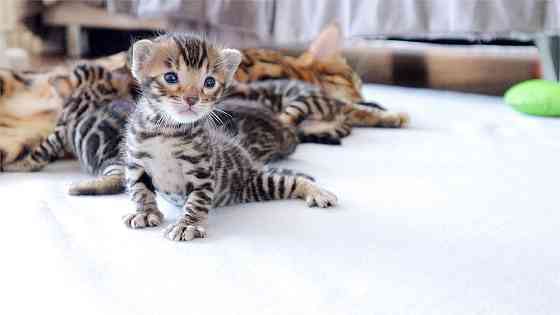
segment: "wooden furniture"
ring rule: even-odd
[[[86,47],[83,47],[87,42],[83,36],[88,36],[83,32],[82,27],[103,28],[125,30],[164,30],[168,28],[168,23],[161,19],[149,19],[139,18],[124,14],[111,13],[106,9],[90,6],[81,2],[67,1],[63,1],[48,7],[43,19],[46,24],[56,26],[62,26],[66,28],[66,37],[68,50],[68,54],[73,57],[80,57]]]

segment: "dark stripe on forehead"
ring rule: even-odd
[[[197,67],[198,69],[202,68],[204,61],[205,60],[206,60],[208,56],[207,53],[207,46],[205,42],[202,42],[202,46],[200,47],[201,51],[198,64],[197,63]]]
[[[188,60],[187,65],[192,68],[193,68],[195,63],[197,63],[197,61],[195,55],[198,56],[198,47],[194,45],[194,42],[192,41],[187,41],[185,45],[185,49],[187,50],[187,54]]]
[[[187,66],[191,68],[200,69],[203,65],[208,56],[207,51],[207,44],[203,40],[193,37],[172,37],[179,49],[184,61]]]
[[[185,49],[182,44],[179,40],[179,39],[174,36],[172,38],[176,44],[185,63],[188,65],[186,52]]]

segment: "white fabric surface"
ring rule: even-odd
[[[162,238],[162,228],[139,231],[126,230],[119,218],[134,209],[125,196],[79,198],[66,195],[68,183],[86,176],[79,173],[77,162],[59,162],[36,174],[0,174],[3,222],[1,231],[0,287],[4,314],[335,314],[528,314],[557,314],[560,309],[560,241],[558,194],[560,125],[559,120],[530,117],[514,112],[495,97],[366,85],[365,94],[392,109],[408,110],[413,118],[411,128],[403,130],[359,129],[340,146],[302,145],[291,159],[280,164],[310,173],[340,197],[340,206],[332,210],[309,209],[300,200],[248,204],[214,210],[210,217],[209,238],[178,244]],[[179,212],[162,202],[169,224]]]

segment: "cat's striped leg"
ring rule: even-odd
[[[283,110],[279,117],[282,122],[293,125],[297,125],[303,121],[309,119],[320,121],[328,121],[333,120],[334,117],[340,114],[342,109],[346,106],[346,103],[337,99],[331,97],[319,91],[313,91],[315,92],[302,93],[286,100],[283,105]]]
[[[183,207],[183,215],[176,223],[169,226],[165,232],[166,237],[175,241],[188,241],[197,238],[202,238],[206,237],[206,233],[208,217],[208,213],[213,204],[214,190],[213,186],[207,182],[196,187],[189,193],[186,203]]]
[[[28,150],[23,150],[14,160],[14,161],[5,165],[0,165],[0,171],[15,172],[25,172],[38,171],[45,167],[48,163],[57,159],[64,152],[65,144],[65,135],[63,127],[57,127],[53,133],[52,133],[37,146],[32,151]]]
[[[368,127],[402,128],[407,126],[410,120],[408,113],[393,112],[387,111],[374,103],[363,102],[354,104],[346,108],[347,115],[349,123],[353,126]]]
[[[281,122],[290,126],[296,126],[307,118],[312,115],[318,119],[323,119],[324,115],[332,114],[332,109],[326,104],[325,99],[321,94],[311,93],[308,93],[299,95],[291,99],[286,100],[281,113],[278,116]]]
[[[330,121],[325,121],[307,120],[305,121],[297,127],[298,133],[298,138],[301,143],[315,143],[331,145],[341,145],[341,139],[351,134],[352,126],[347,122],[345,115],[337,115],[336,118]]]
[[[312,178],[304,174],[298,173],[287,169],[268,168],[256,173],[255,176],[242,191],[241,201],[245,202],[286,199],[303,199],[311,207],[317,206],[323,208],[331,207],[337,205],[337,197],[332,193],[322,188],[316,184]]]
[[[139,164],[132,162],[128,162],[125,168],[126,180],[126,187],[131,199],[136,204],[136,211],[137,212],[123,216],[123,221],[126,226],[130,228],[136,229],[148,227],[152,227],[160,225],[163,219],[163,214],[158,209],[156,200],[155,189],[151,178],[146,172],[144,168]]]
[[[124,192],[125,190],[124,167],[119,163],[115,163],[109,165],[103,169],[101,176],[92,180],[84,181],[71,185],[69,192],[70,195],[98,195],[119,194]]]

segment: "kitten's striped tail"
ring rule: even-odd
[[[335,195],[319,187],[311,176],[286,169],[270,168],[266,168],[255,175],[255,178],[244,188],[245,202],[257,201],[287,199],[302,199],[306,201],[309,206],[330,207],[336,205],[337,199]]]
[[[100,195],[119,194],[125,192],[124,175],[110,175],[108,176],[103,176],[96,178],[92,180],[84,181],[74,184],[70,187],[68,193],[71,195],[79,196],[80,195]]]
[[[69,190],[69,195],[100,195],[119,194],[125,192],[125,178],[123,166],[118,163],[110,162],[103,170],[101,176],[92,180],[85,181],[77,183],[71,186]]]
[[[374,127],[397,128],[403,128],[407,126],[410,120],[409,115],[406,113],[399,112],[397,113],[386,111],[386,109],[376,103],[370,102],[359,102],[350,105],[345,110],[347,114],[348,121],[352,126],[365,127]]]

